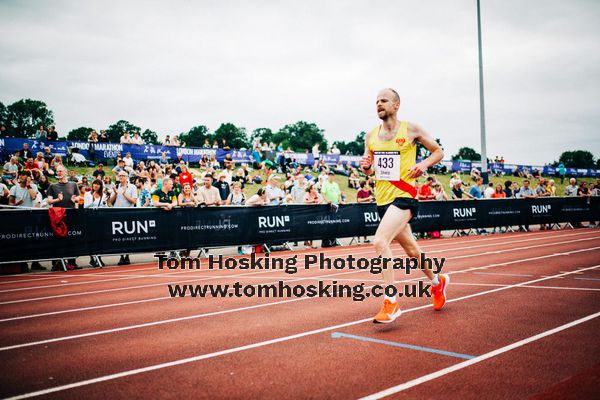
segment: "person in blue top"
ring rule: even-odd
[[[483,198],[483,179],[481,178],[477,178],[476,180],[476,184],[472,186],[469,192],[470,195],[477,199],[479,199]]]
[[[566,173],[566,169],[564,165],[562,163],[558,165],[558,172],[561,182],[561,184],[563,184]]]

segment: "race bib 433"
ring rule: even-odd
[[[400,160],[401,160],[399,151],[378,151],[374,153],[374,160],[376,176],[376,180],[396,181],[400,180]]]

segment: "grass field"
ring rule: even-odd
[[[356,201],[356,193],[357,191],[348,187],[348,180],[346,176],[336,175],[335,179],[343,193],[349,202]],[[489,180],[495,184],[499,183],[502,184],[507,180],[519,183],[522,187],[523,178],[508,176],[503,177],[491,177]],[[69,169],[74,169],[77,176],[86,175],[91,176],[95,168],[83,167],[69,167]],[[441,175],[439,174],[435,176],[442,184],[447,194],[450,190],[449,183],[451,176],[450,174]],[[568,178],[561,184],[560,179],[552,177],[548,177],[555,180],[555,184],[557,188],[557,194],[563,196],[565,188],[568,184]],[[246,186],[245,192],[247,197],[254,195],[263,184],[250,184]],[[472,184],[472,180],[468,174],[461,174],[462,181]],[[579,178],[577,182],[584,181],[594,184],[596,180],[595,178]],[[265,175],[263,172],[251,171],[251,176],[260,175],[264,182]],[[199,177],[203,176],[199,168],[190,168]],[[113,167],[104,167],[108,172]],[[534,181],[531,185],[535,188],[537,185]],[[420,178],[420,182],[424,182],[426,178]],[[317,176],[313,172],[312,176]]]

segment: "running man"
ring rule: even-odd
[[[388,258],[393,258],[390,246],[394,239],[401,245],[409,257],[420,259],[421,250],[412,233],[409,223],[418,211],[417,191],[414,185],[415,180],[443,158],[443,151],[433,138],[420,127],[406,121],[399,121],[396,116],[400,106],[400,97],[396,91],[388,88],[383,90],[378,94],[376,102],[377,115],[383,122],[365,136],[365,152],[360,162],[360,167],[367,176],[375,173],[377,182],[375,190],[377,206],[380,222],[374,238],[374,244],[377,255]],[[446,287],[449,282],[449,276],[445,274],[435,275],[431,269],[422,269],[426,276],[431,279],[434,310],[442,310],[446,300],[445,295]],[[374,319],[373,323],[392,323],[401,313],[396,297],[386,296],[382,307]],[[424,145],[431,152],[430,157],[416,164],[417,141]],[[382,274],[386,285],[395,285],[394,269],[385,269]]]

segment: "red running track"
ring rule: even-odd
[[[289,284],[308,285],[316,282],[375,285],[380,277],[365,271],[301,269],[294,275],[278,271],[205,270],[195,271],[159,271],[154,264],[0,278],[0,358],[2,365],[0,397],[93,398],[375,398],[590,398],[599,396],[600,344],[595,335],[600,326],[600,230],[577,230],[507,234],[492,236],[421,241],[422,249],[431,257],[447,257],[443,272],[450,273],[449,301],[442,312],[434,312],[427,298],[401,298],[402,315],[394,324],[382,326],[370,323],[382,300],[373,297],[357,303],[347,298],[169,298],[167,284],[231,284],[237,281],[250,285],[283,281]],[[328,257],[373,257],[372,246],[352,246],[322,250]],[[417,273],[396,272],[398,280],[415,282],[423,277]],[[309,254],[302,251],[271,254],[278,257]],[[404,256],[400,248],[394,245],[394,256]]]

